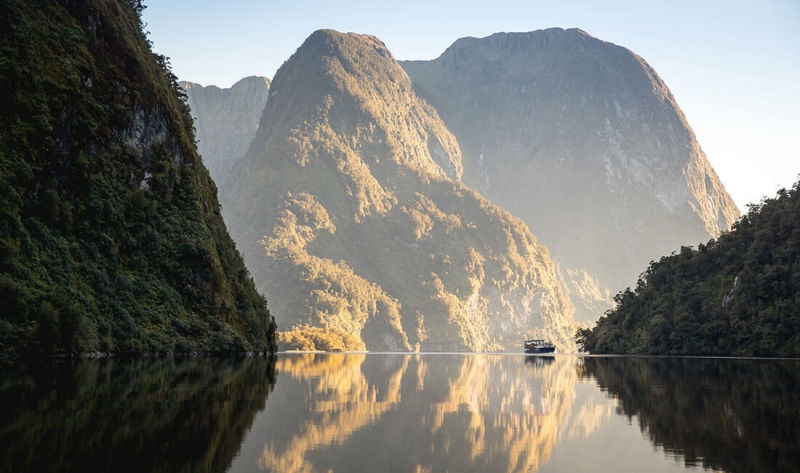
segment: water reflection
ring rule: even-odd
[[[40,471],[330,472],[369,471],[428,472],[573,472],[622,471],[681,472],[708,469],[727,473],[796,471],[800,456],[800,361],[439,354],[284,354],[274,359],[108,360],[57,363],[34,367],[0,363],[0,472]]]
[[[92,360],[72,362],[67,361],[35,366],[3,362],[0,380],[0,472],[215,472],[227,469],[256,413],[263,409],[274,380],[274,362],[263,358],[222,360],[218,359]]]
[[[798,446],[798,362],[577,357],[427,354],[423,355],[382,355],[301,354],[281,356],[276,365],[281,379],[230,471],[313,472],[321,471],[484,472],[644,471],[673,472],[711,469],[733,473],[741,471],[796,471]]]
[[[585,359],[583,366],[585,375],[596,379],[600,387],[618,399],[620,413],[637,422],[653,444],[684,458],[687,465],[699,465],[731,473],[744,472],[797,472],[800,465],[800,362],[795,360],[690,359],[680,358],[590,358]]]
[[[497,356],[430,355],[335,355],[308,354],[281,357],[277,364],[281,382],[262,415],[264,421],[282,428],[264,431],[261,437],[253,440],[256,446],[243,446],[243,452],[262,447],[256,463],[248,459],[245,453],[232,465],[232,471],[249,471],[256,469],[278,472],[359,471],[535,471],[549,456],[571,404],[574,384],[579,378],[573,362],[555,363],[552,357],[526,359]]]
[[[550,364],[554,362],[555,358],[554,356],[540,355],[525,355],[525,363],[537,367],[542,367]]]

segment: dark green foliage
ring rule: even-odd
[[[751,206],[749,212],[729,232],[694,249],[682,247],[680,251],[651,264],[641,277],[635,290],[628,289],[616,295],[617,306],[598,321],[594,328],[577,330],[577,341],[589,353],[795,357],[800,355],[800,182],[790,190],[781,190],[775,198],[766,199],[759,205]]]
[[[0,4],[0,267],[0,353],[73,354],[90,351],[129,353],[191,351],[266,351],[274,349],[274,324],[262,296],[258,294],[220,216],[215,186],[197,155],[191,118],[167,59],[152,53],[141,29],[141,2],[100,0],[78,2],[17,0]]]

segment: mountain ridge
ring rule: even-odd
[[[522,223],[459,182],[460,156],[457,143],[431,107],[415,96],[409,79],[380,40],[370,36],[323,30],[313,33],[276,74],[259,130],[248,152],[224,185],[227,220],[259,287],[267,293],[274,311],[289,330],[293,343],[307,343],[308,326],[336,328],[350,336],[363,339],[367,349],[499,350],[517,345],[524,335],[548,335],[565,351],[574,350],[570,303],[563,298],[551,259]],[[282,281],[291,278],[296,281],[290,289]]]
[[[254,204],[265,196],[248,196],[235,178],[219,184],[227,221],[236,221],[236,238],[251,265],[262,265],[263,274],[296,243],[291,257],[316,267],[302,274],[348,274],[350,288],[370,285],[373,300],[396,308],[395,322],[401,320],[402,297],[375,282],[389,272],[370,268],[368,255],[387,241],[416,249],[437,225],[457,229],[455,208],[440,201],[446,193],[467,196],[481,209],[495,208],[489,202],[510,210],[514,216],[506,225],[534,233],[524,239],[553,256],[554,278],[575,309],[578,320],[588,324],[614,305],[613,294],[634,281],[646,263],[684,244],[692,244],[720,234],[739,214],[705,157],[668,87],[644,59],[627,49],[596,38],[579,29],[554,28],[526,33],[497,33],[485,38],[461,38],[433,61],[401,61],[402,72],[386,65],[396,61],[376,37],[323,30],[313,33],[275,78],[258,135],[246,158],[236,165],[237,176],[257,176],[265,193],[282,188],[283,198],[268,205]],[[365,236],[343,228],[343,220],[365,227],[398,211],[405,217],[393,219],[404,224],[360,256],[351,245],[366,245]],[[305,288],[316,296],[298,299],[294,307],[330,304],[328,289]],[[307,315],[305,335],[296,333],[295,343],[310,345],[321,336]],[[263,172],[276,164],[306,168],[329,162],[318,172]],[[427,191],[402,192],[401,177],[427,181]],[[255,229],[251,222],[256,218],[280,223],[269,231]],[[337,346],[354,342],[352,330],[337,333]],[[318,191],[328,194],[342,184],[344,192],[331,202],[320,198]],[[278,297],[270,299],[281,312],[295,310]],[[392,329],[404,333],[414,347],[415,329]],[[456,187],[441,194],[443,178]],[[274,260],[268,264],[261,258],[266,250]],[[230,208],[248,207],[241,216]],[[283,268],[285,276],[298,269]]]
[[[223,181],[227,172],[234,163],[244,155],[257,128],[267,99],[271,82],[268,78],[259,76],[250,76],[239,80],[229,88],[220,88],[216,86],[203,86],[195,82],[182,81],[178,83],[187,95],[187,103],[191,111],[197,133],[198,150],[216,183]]]
[[[633,283],[646,263],[684,244],[694,244],[717,235],[738,219],[738,211],[705,157],[684,116],[666,85],[644,59],[627,49],[598,39],[578,29],[553,28],[526,33],[499,33],[483,38],[461,38],[433,61],[401,61],[419,93],[435,107],[458,140],[464,156],[464,182],[523,219],[542,242],[549,246],[570,289],[578,320],[590,322],[598,315],[597,308],[611,308],[611,294]]]

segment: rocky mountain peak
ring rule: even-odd
[[[484,38],[467,37],[458,39],[442,53],[440,58],[454,58],[462,54],[472,52],[477,55],[514,56],[520,55],[529,56],[555,44],[567,45],[571,47],[578,45],[585,45],[587,39],[597,39],[582,30],[576,28],[566,29],[556,27],[529,32],[498,32]]]
[[[311,35],[275,76],[259,129],[247,154],[222,186],[226,219],[259,287],[271,298],[271,308],[286,331],[284,340],[295,346],[318,345],[323,337],[349,349],[514,350],[525,337],[536,335],[552,339],[564,351],[574,350],[572,309],[557,279],[554,264],[524,224],[461,183],[461,154],[457,143],[434,109],[417,95],[407,75],[380,41],[368,36],[322,30]]]
[[[456,139],[442,124],[435,110],[417,96],[407,75],[382,42],[373,36],[338,32],[331,30],[319,30],[311,35],[277,73],[271,90],[269,108],[314,115],[319,120],[328,121],[331,116],[346,117],[346,122],[331,124],[344,127],[356,137],[368,128],[392,131],[378,139],[392,150],[384,164],[395,163],[432,175],[460,179],[462,171],[461,156]],[[373,166],[381,163],[373,162],[366,165]]]

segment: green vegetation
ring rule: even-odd
[[[683,247],[680,252],[651,263],[634,290],[627,289],[616,296],[617,306],[598,321],[594,328],[577,330],[577,340],[584,350],[593,353],[677,355],[699,355],[795,357],[800,355],[800,191],[800,181],[790,190],[781,190],[775,198],[766,199],[759,205],[752,206],[731,231],[694,249]]]
[[[214,184],[197,154],[191,118],[167,59],[152,53],[141,28],[141,2],[105,0],[62,2],[15,0],[0,4],[0,236],[0,353],[52,355],[96,351],[120,353],[274,351],[275,326],[262,296],[258,294],[222,220]]]

